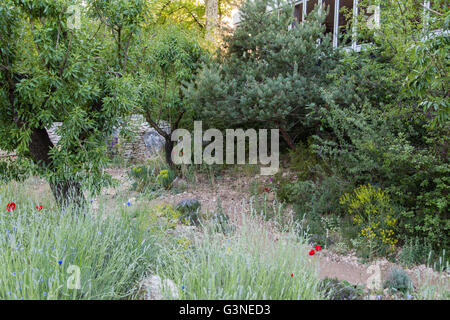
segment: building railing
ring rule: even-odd
[[[348,8],[352,10],[352,17],[353,21],[352,23],[351,46],[345,45],[342,48],[347,51],[354,51],[358,52],[371,45],[368,43],[358,43],[357,29],[359,10],[359,0],[351,0],[353,6]],[[321,11],[325,2],[331,2],[333,1],[321,0],[299,0],[294,2],[295,9],[294,14],[298,23],[303,23],[305,20],[308,13],[308,4],[314,3],[318,5]],[[333,17],[332,39],[334,48],[339,46],[340,27],[339,23],[341,16],[341,1],[349,3],[349,0],[334,0]],[[374,0],[375,3],[367,8],[367,13],[372,14],[368,19],[369,27],[370,29],[379,28],[380,24],[381,13],[380,0]],[[424,32],[428,25],[430,9],[430,1],[424,0],[423,4],[424,10]],[[434,34],[438,34],[443,32],[442,30],[434,30],[426,33],[428,38]],[[239,25],[239,12],[238,15],[233,18],[235,25]]]

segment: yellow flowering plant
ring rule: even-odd
[[[156,179],[157,182],[163,187],[167,189],[168,189],[171,187],[172,183],[175,178],[175,173],[171,170],[170,170],[165,169],[160,171]]]
[[[181,215],[179,211],[174,209],[171,205],[165,204],[159,204],[154,207],[150,209],[148,213],[141,216],[140,219],[140,226],[143,230],[147,230],[151,233],[164,233],[169,230],[177,228],[176,227],[179,219]]]
[[[369,184],[359,186],[351,193],[345,193],[340,199],[340,204],[345,207],[348,214],[352,216],[352,222],[360,228],[359,235],[369,247],[370,256],[377,250],[386,253],[393,252],[398,241],[395,235],[395,231],[398,219],[396,217],[395,211],[391,203],[390,197],[381,189]]]

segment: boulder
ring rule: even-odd
[[[178,177],[173,181],[172,186],[173,188],[180,189],[185,189],[187,188],[187,184],[186,180]]]
[[[153,156],[157,154],[161,151],[162,151],[165,145],[165,139],[153,128],[146,132],[143,137],[144,143],[150,156]]]
[[[163,292],[168,292],[168,293],[172,299],[179,299],[179,291],[176,285],[172,280],[168,279],[163,280],[157,275],[152,275],[151,277],[143,279],[140,284],[140,289],[144,292],[143,300],[163,300],[164,297]]]

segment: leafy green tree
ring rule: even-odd
[[[292,5],[285,1],[266,0],[246,1],[241,8],[241,21],[234,33],[224,39],[224,46],[213,63],[205,67],[194,84],[190,86],[187,94],[190,100],[206,119],[214,119],[233,126],[254,126],[278,128],[289,147],[295,150],[295,141],[300,138],[305,139],[315,128],[307,122],[307,115],[314,106],[323,105],[322,92],[330,83],[327,74],[338,64],[339,52],[333,49],[330,37],[325,34],[324,20],[325,14],[316,10],[309,15],[306,22],[291,28],[294,21]],[[269,7],[279,9],[269,11]]]
[[[151,30],[152,37],[143,36],[149,39],[146,44],[147,50],[143,51],[140,58],[142,62],[139,66],[139,77],[141,81],[139,88],[139,106],[137,112],[141,113],[147,121],[165,140],[166,162],[173,167],[172,156],[173,142],[170,134],[179,127],[183,120],[192,119],[193,110],[186,101],[183,90],[184,84],[194,79],[207,53],[200,45],[199,38],[193,33],[174,25],[167,25]],[[167,122],[171,130],[164,130],[161,120]]]
[[[365,21],[358,21],[359,36],[369,36],[377,47],[382,47],[384,56],[392,60],[392,67],[396,69],[396,75],[403,87],[402,97],[417,101],[417,107],[415,112],[421,112],[426,113],[432,125],[447,126],[450,115],[449,92],[448,88],[449,72],[448,54],[450,42],[449,32],[450,18],[450,11],[446,0],[430,0],[429,7],[425,5],[423,1],[409,0],[381,1],[380,24],[378,28],[370,29]],[[360,4],[361,10],[374,4],[372,0],[361,0]],[[360,20],[365,20],[362,15]]]
[[[63,206],[72,198],[79,205],[84,203],[83,189],[88,186],[94,190],[99,190],[103,184],[111,180],[102,172],[106,162],[106,139],[120,120],[133,106],[136,87],[132,72],[128,68],[130,51],[134,37],[145,18],[145,0],[116,0],[112,1],[98,0],[87,1],[87,5],[80,5],[81,2],[48,0],[4,0],[0,5],[0,149],[17,152],[21,158],[30,159],[41,175],[47,177],[56,200]],[[72,4],[78,4],[82,19],[80,24],[72,28],[68,22],[74,17],[68,9]],[[51,142],[47,130],[56,122],[62,123],[57,132],[61,138],[57,147]]]

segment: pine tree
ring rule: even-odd
[[[241,8],[241,22],[234,32],[224,39],[225,46],[220,52],[215,62],[204,68],[195,83],[190,86],[187,92],[190,101],[195,104],[205,119],[233,126],[259,126],[265,128],[278,128],[289,147],[295,150],[295,141],[301,138],[306,138],[315,128],[308,122],[306,117],[310,109],[323,104],[322,92],[331,83],[326,74],[338,64],[339,53],[333,49],[330,36],[325,34],[325,28],[323,24],[326,14],[324,10],[320,11],[316,8],[302,24],[294,23],[293,6],[285,0],[250,0],[245,2]]]

